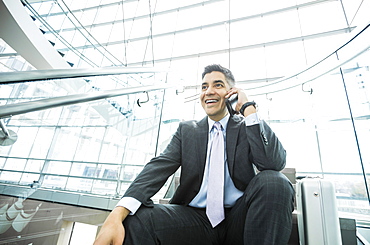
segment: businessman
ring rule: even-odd
[[[257,116],[255,103],[248,100],[244,91],[235,87],[235,80],[230,70],[219,65],[208,65],[202,75],[200,102],[207,116],[201,120],[181,122],[170,143],[161,155],[152,159],[134,181],[104,223],[95,241],[95,245],[107,244],[144,245],[160,244],[165,245],[223,244],[228,245],[248,244],[259,245],[287,244],[291,232],[294,191],[288,179],[279,172],[285,167],[286,153],[278,138],[267,124]],[[181,167],[180,184],[169,204],[153,204],[150,198],[161,188],[168,178]],[[229,97],[235,94],[239,95],[236,107],[237,115],[229,115],[225,102]]]

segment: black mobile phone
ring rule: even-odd
[[[226,106],[228,110],[230,115],[232,115],[236,114],[235,107],[236,104],[238,100],[238,98],[237,94],[233,94],[231,97],[225,100]]]

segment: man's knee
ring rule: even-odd
[[[285,200],[287,204],[291,202],[293,204],[294,196],[294,189],[291,183],[287,177],[283,174],[277,171],[271,170],[264,170],[257,174],[249,184],[250,191],[255,192],[259,195],[269,197],[263,200],[270,200],[274,202],[277,200],[281,200],[281,201]]]
[[[276,186],[280,189],[283,188],[288,188],[288,190],[292,190],[292,185],[288,178],[285,175],[278,171],[272,170],[265,170],[260,172],[254,177],[252,181],[254,185],[269,186],[269,185]]]
[[[141,207],[135,215],[131,215],[127,216],[123,223],[125,230],[125,240],[123,245],[128,245],[143,244],[154,245],[156,240],[150,220],[152,208]]]

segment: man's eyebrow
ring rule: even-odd
[[[213,83],[220,83],[225,84],[225,82],[221,80],[214,80]],[[200,85],[204,86],[202,85],[207,85],[210,83],[206,82],[204,82]]]

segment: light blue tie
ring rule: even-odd
[[[206,213],[213,227],[217,226],[225,217],[224,212],[224,139],[220,123],[216,122],[213,127],[214,133],[213,139],[210,150],[209,172],[208,183],[207,196]]]

